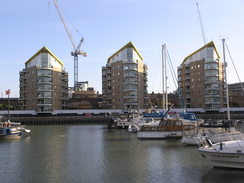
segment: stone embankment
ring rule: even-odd
[[[106,116],[88,116],[90,117],[82,116],[39,116],[41,117],[36,116],[34,117],[11,117],[11,121],[14,122],[19,122],[23,125],[55,125],[76,124],[108,124],[110,120],[110,117]]]

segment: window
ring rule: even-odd
[[[126,53],[127,59],[133,59],[133,49],[131,48],[127,48],[127,49]]]

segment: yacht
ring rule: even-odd
[[[235,168],[239,168],[243,169],[244,167],[244,140],[234,140],[216,143],[214,145],[210,140],[206,138],[203,142],[203,146],[198,149],[198,150],[203,158],[209,160],[213,167]]]
[[[183,135],[189,133],[194,127],[195,129],[195,125],[194,123],[190,123],[184,124],[183,120],[182,119],[178,119],[172,118],[166,117],[168,118],[163,118],[158,125],[143,125],[140,130],[140,131],[137,132],[137,137],[140,139],[157,139],[176,138],[182,138]]]

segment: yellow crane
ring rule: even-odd
[[[78,82],[78,55],[87,56],[87,53],[83,51],[80,50],[81,45],[84,39],[83,36],[81,39],[78,45],[78,47],[76,44],[69,29],[68,28],[64,18],[62,14],[58,3],[57,0],[53,0],[55,6],[61,20],[64,26],[66,32],[72,44],[74,51],[71,52],[71,54],[74,58],[74,90],[78,89],[77,88]]]

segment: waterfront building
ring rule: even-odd
[[[8,110],[8,108],[11,110],[17,110],[21,109],[19,107],[19,98],[15,98],[9,97],[11,98],[0,98],[0,110]]]
[[[153,92],[148,94],[148,100],[149,100],[147,108],[155,107],[161,109],[163,108],[163,94],[161,93],[155,93]],[[174,93],[169,93],[167,94],[168,100],[168,109],[171,106],[173,106],[173,108],[177,108],[181,107],[179,105],[179,98],[176,92],[172,92]]]
[[[183,97],[184,101],[186,107],[191,108],[203,108],[207,111],[219,110],[221,108],[226,106],[226,100],[224,86],[224,63],[220,60],[220,56],[213,42],[211,41],[185,58],[182,63],[178,68],[178,85]]]
[[[35,54],[31,58],[25,62],[25,67],[20,73],[20,106],[22,110],[34,110],[39,113],[49,113],[55,110],[67,109],[68,93],[68,73],[64,69],[64,65],[47,47],[43,47]]]
[[[129,111],[134,109],[138,110],[139,109],[143,109],[146,107],[147,99],[147,66],[143,62],[143,58],[132,42],[130,42],[124,46],[113,54],[113,55],[108,58],[106,66],[102,68],[102,86],[103,104],[105,108],[112,109],[122,109],[125,111]]]
[[[70,95],[69,93],[68,109],[101,109],[102,107],[102,99],[101,95],[97,94],[99,93],[95,91],[93,87],[89,87],[88,82],[89,81],[85,81],[83,82],[79,82],[75,91],[72,86],[71,88],[70,86],[69,91]]]
[[[244,85],[244,82],[240,83],[236,83],[230,84],[228,85],[229,93],[229,99],[230,107],[244,107],[244,93],[243,89]]]

